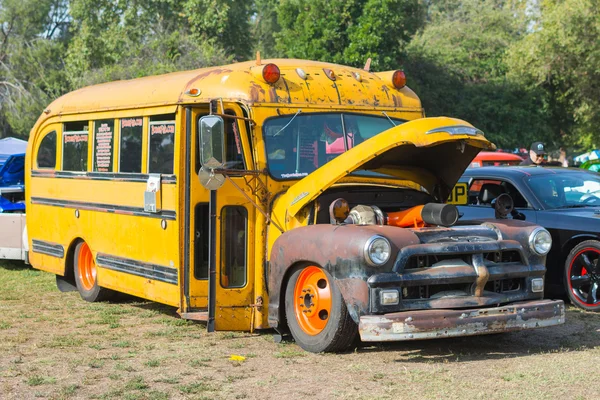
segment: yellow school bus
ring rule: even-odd
[[[86,301],[100,301],[122,292],[176,307],[182,318],[205,321],[209,330],[239,330],[274,329],[281,335],[290,334],[305,349],[319,352],[346,349],[359,336],[366,341],[400,340],[469,335],[553,325],[564,321],[563,303],[542,300],[545,256],[550,246],[548,231],[534,225],[508,219],[460,225],[455,206],[445,203],[462,172],[480,150],[494,148],[481,132],[466,122],[450,118],[425,118],[419,98],[406,85],[403,71],[374,72],[335,64],[302,60],[258,60],[254,61],[91,86],[63,95],[45,109],[32,130],[26,159],[26,192],[28,260],[33,267],[56,274],[59,290],[77,290]]]

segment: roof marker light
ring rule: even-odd
[[[296,68],[296,71],[300,78],[304,80],[308,79],[307,78],[307,75],[305,71],[304,70],[300,68]]]
[[[185,92],[185,94],[190,96],[195,97],[199,96],[201,94],[201,90],[197,88],[191,88]]]
[[[404,71],[400,70],[398,70],[393,73],[392,78],[392,82],[393,86],[397,89],[399,89],[403,88],[406,84],[406,77]]]
[[[263,68],[262,73],[263,78],[267,83],[272,84],[276,83],[279,80],[280,76],[280,70],[277,65],[273,64],[274,63],[269,63]]]
[[[358,72],[354,72],[353,75],[355,79],[359,82],[363,81],[361,76]]]
[[[334,81],[336,80],[336,76],[333,70],[325,68],[323,70],[326,75],[330,80]]]

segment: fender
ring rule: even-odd
[[[269,305],[269,326],[276,329],[284,319],[285,290],[288,278],[295,266],[303,265],[316,265],[328,271],[333,278],[345,301],[349,312],[355,322],[359,323],[359,316],[369,312],[369,289],[366,281],[372,274],[391,271],[400,246],[419,243],[418,238],[409,231],[388,226],[368,225],[322,225],[306,226],[287,231],[278,238],[272,247],[268,273]],[[381,235],[389,240],[392,249],[389,262],[379,267],[370,266],[365,260],[364,249],[366,242],[374,235]]]

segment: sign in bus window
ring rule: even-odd
[[[174,148],[175,120],[153,120],[158,117],[153,117],[149,125],[149,132],[150,136],[149,145],[149,173],[173,174],[174,162]],[[174,119],[174,115],[171,116]]]
[[[63,140],[63,171],[87,171],[88,145],[88,123],[85,122],[64,123]]]
[[[103,172],[111,172],[113,164],[114,127],[114,120],[102,120],[94,122],[95,131],[94,134],[94,143],[95,147],[94,152],[94,171]]]
[[[133,118],[124,118],[120,120],[120,132],[121,132],[119,160],[119,172],[141,173],[142,155],[143,117],[135,117]]]
[[[227,206],[222,208],[221,217],[221,268],[220,279],[222,287],[242,287],[246,285],[247,236],[247,209],[241,206]]]

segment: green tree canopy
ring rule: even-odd
[[[385,70],[396,69],[402,64],[405,47],[413,34],[420,27],[423,16],[423,8],[418,0],[288,0],[280,2],[278,18],[281,31],[276,34],[276,49],[287,57],[313,59],[363,67],[368,57],[372,58],[372,67],[377,70]]]
[[[514,43],[509,54],[510,76],[514,81],[525,80],[531,91],[539,91],[543,92],[544,110],[551,120],[551,129],[554,137],[571,144],[579,144],[588,149],[600,146],[600,77],[600,3],[596,0],[544,0],[539,3],[540,13],[532,23],[531,32],[520,41]]]

